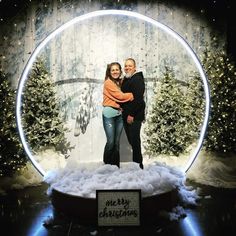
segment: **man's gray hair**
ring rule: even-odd
[[[131,58],[128,58],[124,61],[131,61],[135,64],[133,65],[136,66],[136,62],[135,59]]]

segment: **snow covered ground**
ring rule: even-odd
[[[236,188],[236,157],[234,153],[234,155],[224,154],[224,155],[208,153],[204,151],[201,151],[198,157],[188,172],[186,177],[198,183],[215,187],[226,188]]]

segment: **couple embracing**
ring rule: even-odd
[[[122,70],[121,65],[117,62],[110,63],[107,67],[103,90],[103,125],[107,140],[104,150],[103,161],[106,164],[110,164],[120,166],[120,152],[119,154],[121,132],[124,128],[128,141],[132,148],[133,161],[139,164],[140,168],[143,169],[143,159],[141,149],[141,140],[140,136],[141,126],[145,116],[145,103],[144,98],[145,86],[143,74],[144,73],[136,71],[136,62],[132,57],[125,60],[124,68],[125,76],[122,80]]]

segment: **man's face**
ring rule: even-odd
[[[136,72],[136,68],[134,62],[131,60],[126,60],[125,63],[124,70],[126,74],[126,77],[130,77]]]

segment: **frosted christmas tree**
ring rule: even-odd
[[[70,143],[66,140],[65,133],[67,130],[64,125],[64,122],[60,114],[59,103],[56,96],[56,91],[45,63],[42,59],[40,59],[34,63],[34,64],[29,77],[26,84],[23,97],[22,116],[24,129],[26,136],[27,140],[32,148],[35,152],[39,151],[45,148],[52,148],[65,154],[71,149]]]
[[[156,156],[162,154],[179,156],[182,153],[195,141],[199,133],[199,126],[203,118],[203,91],[200,80],[190,78],[188,83],[180,81],[176,79],[174,73],[170,68],[166,67],[162,78],[159,85],[156,86],[154,93],[152,105],[147,117],[147,122],[144,130],[145,136],[144,141],[144,145],[146,152],[149,156]]]

